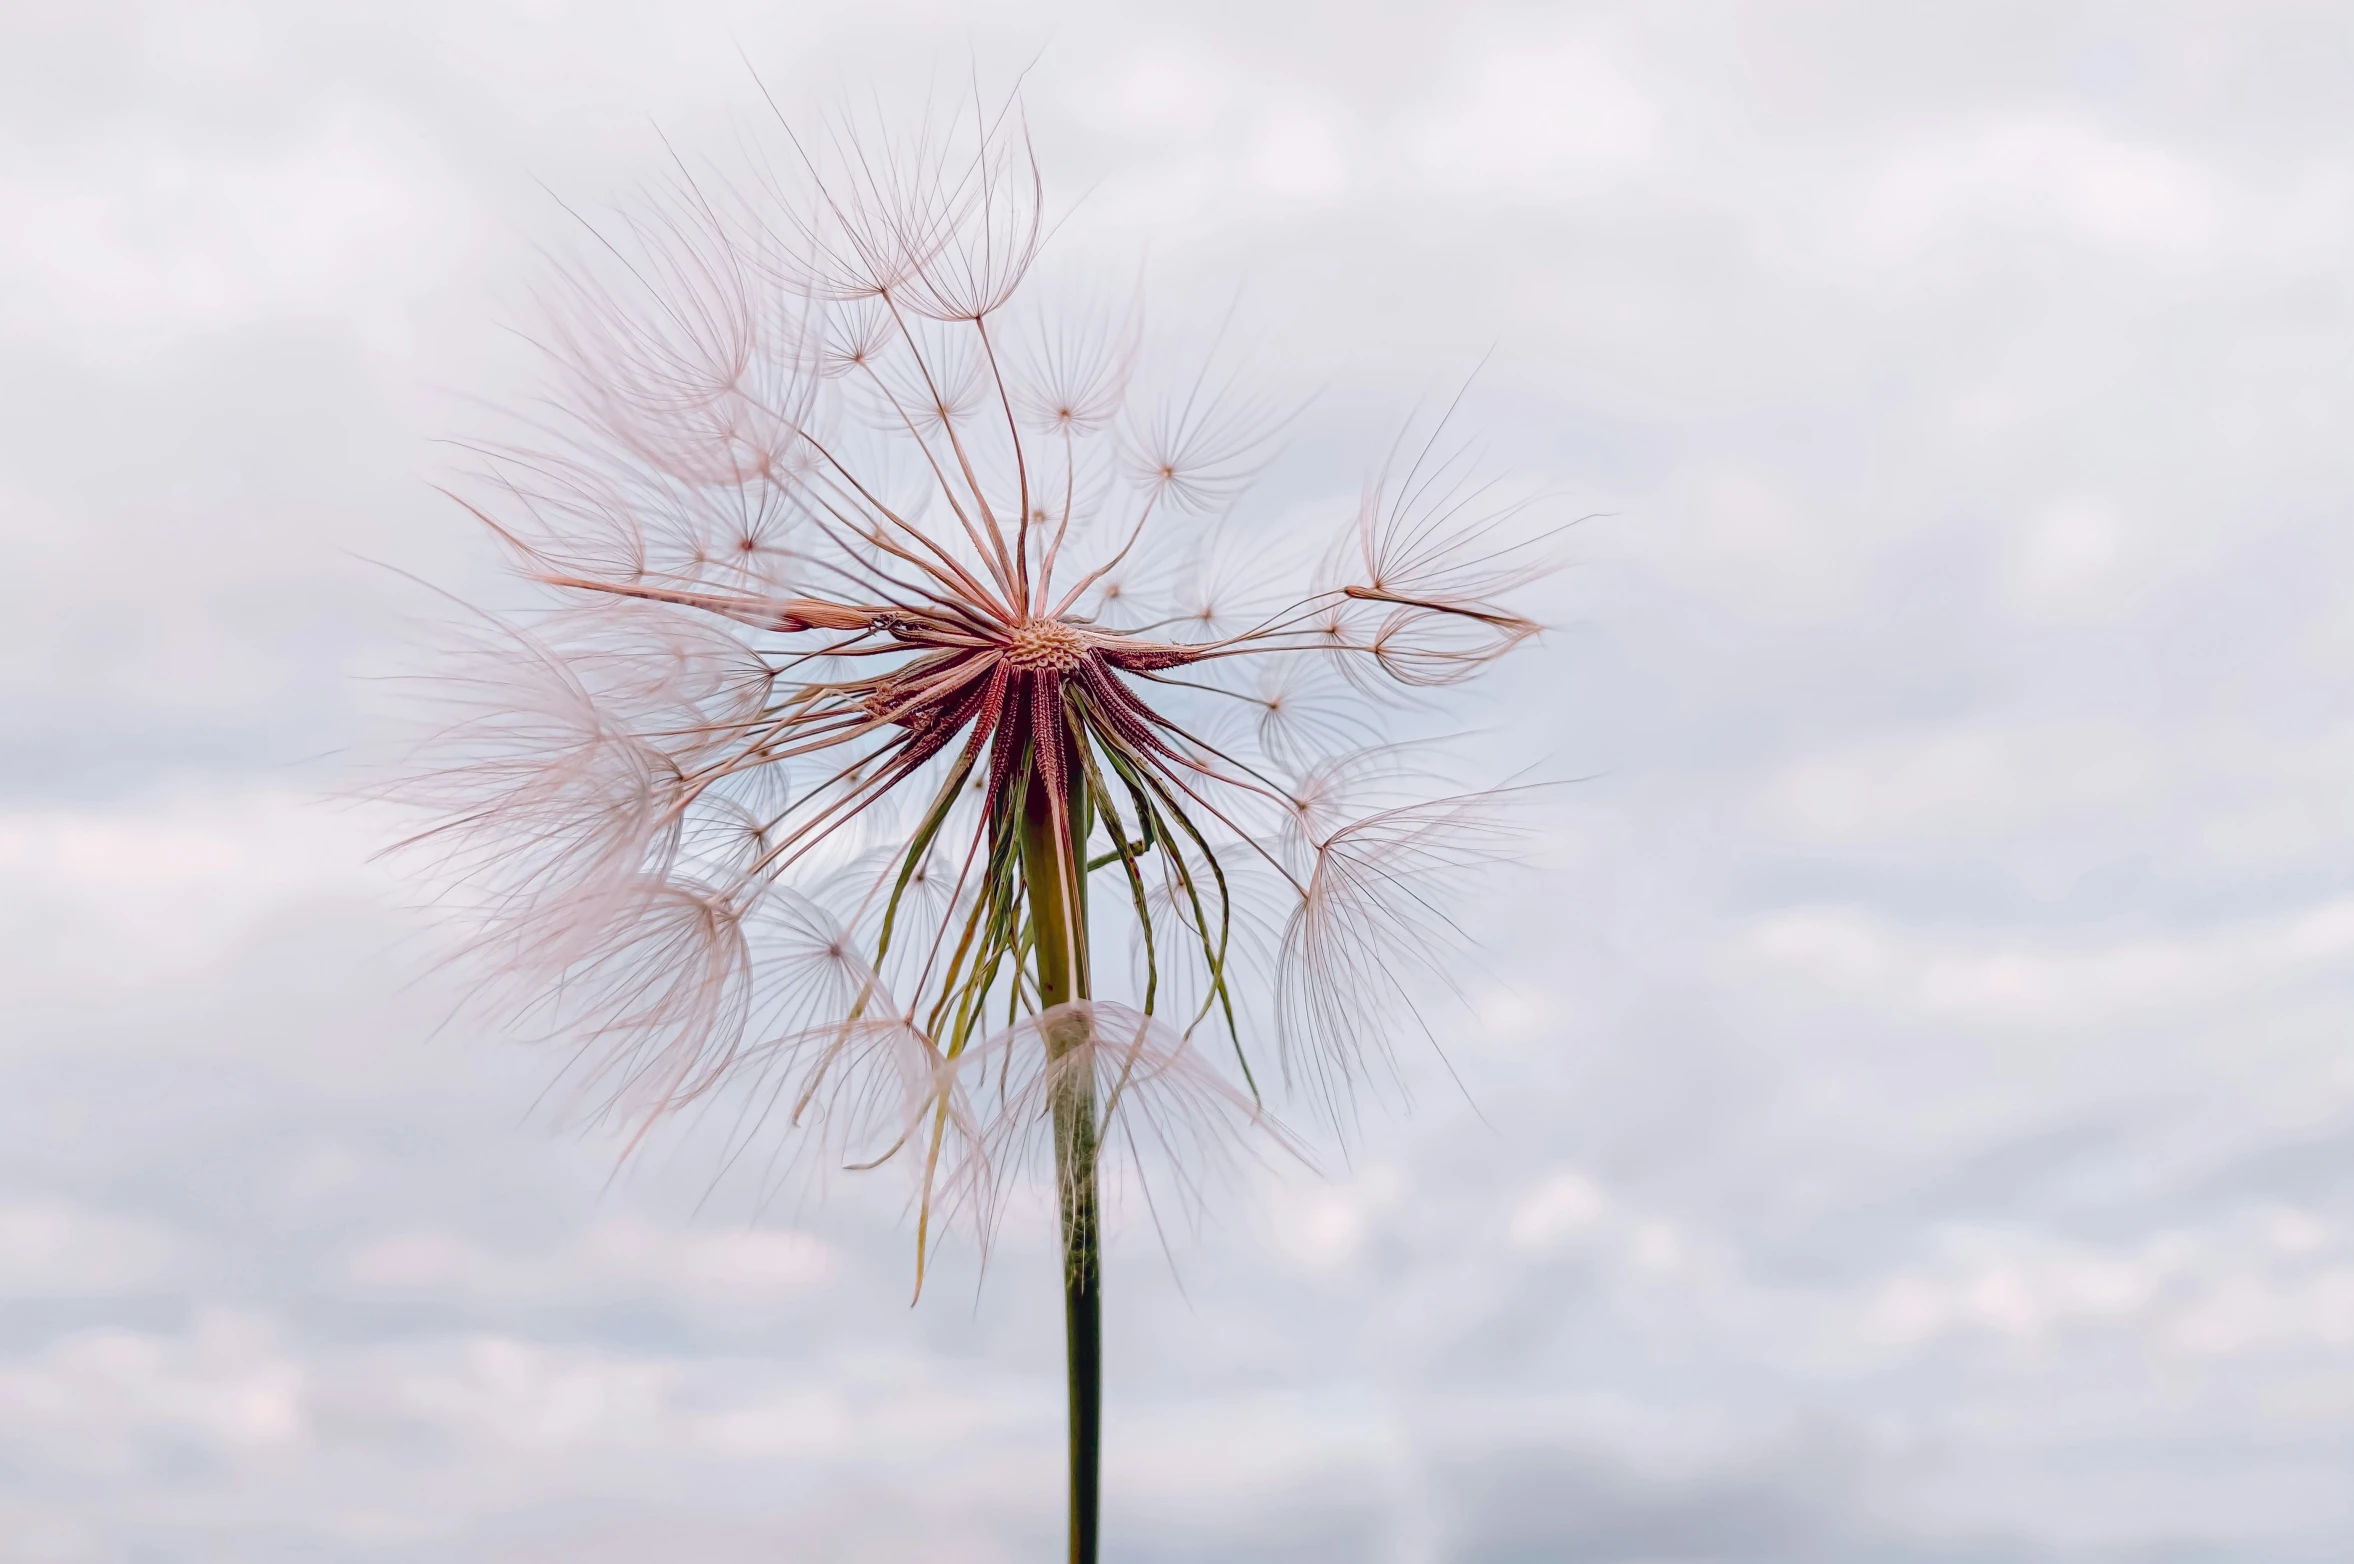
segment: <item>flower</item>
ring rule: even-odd
[[[1377,733],[1375,701],[1466,680],[1537,630],[1504,600],[1545,563],[1435,436],[1401,446],[1324,562],[1286,593],[1268,539],[1243,533],[1231,513],[1283,423],[1201,373],[1158,399],[1139,390],[1135,322],[1060,321],[1028,292],[1044,233],[1040,176],[1013,106],[895,140],[794,142],[796,194],[774,171],[742,184],[684,174],[656,211],[611,224],[555,294],[544,339],[555,381],[528,439],[490,448],[469,505],[550,605],[527,620],[482,620],[439,690],[445,716],[401,791],[432,816],[412,840],[472,902],[477,941],[548,1030],[578,1039],[601,1106],[644,1125],[739,1083],[751,1089],[739,1136],[794,1133],[830,1166],[907,1165],[918,1173],[919,1268],[936,1214],[969,1214],[986,1231],[1002,1181],[1027,1166],[1111,1157],[1191,1192],[1243,1129],[1274,1131],[1263,1101],[1268,1043],[1283,1080],[1337,1110],[1402,1013],[1402,973],[1433,961],[1428,877],[1494,855],[1493,795],[1384,797],[1410,774]],[[1134,935],[1125,999],[1090,937],[1122,921]]]

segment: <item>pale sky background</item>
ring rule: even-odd
[[[1169,1268],[1147,1243],[1113,1256],[1106,1557],[1127,1564],[1549,1564],[1553,1561],[2249,1564],[2354,1558],[2354,94],[2354,10],[2343,4],[692,4],[0,4],[0,1007],[0,1558],[9,1564],[1031,1560],[1060,1551],[1059,1321],[1044,1229],[1009,1232],[976,1303],[969,1264],[911,1314],[896,1185],[755,1215],[684,1138],[607,1188],[615,1148],[533,1106],[556,1060],[441,1021],[430,934],[368,859],[382,822],[323,801],[414,599],[389,564],[464,589],[488,554],[432,483],[447,435],[521,384],[513,321],[559,228],[546,189],[594,206],[659,172],[660,139],[721,153],[760,119],[739,46],[792,106],[1018,70],[1071,244],[1125,284],[1141,257],[1160,318],[1214,320],[1241,287],[1267,387],[1323,395],[1267,490],[1269,508],[1351,494],[1399,416],[1491,353],[1472,408],[1492,457],[1593,513],[1544,609],[1558,626],[1481,708],[1495,753],[1590,777],[1546,805],[1532,867],[1483,887],[1470,916],[1488,951],[1470,1008],[1433,1013],[1465,1092],[1419,1058],[1412,1114],[1378,1113],[1332,1176],[1259,1179]]]

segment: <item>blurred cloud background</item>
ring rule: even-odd
[[[1014,1560],[1051,1554],[1060,1523],[1059,1324],[1044,1226],[1010,1232],[977,1296],[969,1263],[911,1315],[896,1185],[755,1211],[682,1136],[608,1186],[616,1148],[537,1105],[556,1059],[451,1026],[429,934],[368,859],[383,822],[323,801],[417,595],[387,564],[465,591],[489,556],[431,484],[452,462],[432,444],[526,383],[513,336],[567,199],[594,208],[661,174],[662,142],[725,155],[763,116],[739,47],[789,106],[1017,72],[1071,246],[1119,287],[1142,257],[1160,318],[1215,322],[1241,284],[1261,384],[1318,399],[1263,500],[1268,515],[1347,499],[1401,417],[1479,363],[1472,415],[1498,465],[1551,481],[1580,528],[1545,647],[1503,676],[1482,716],[1495,754],[1590,778],[1546,806],[1535,868],[1483,888],[1469,915],[1488,952],[1468,1008],[1433,1012],[1461,1092],[1432,1058],[1328,1178],[1266,1177],[1168,1269],[1147,1241],[1118,1249],[1111,1280],[1108,1557],[1132,1561],[2296,1561],[2354,1556],[2354,322],[2354,29],[2332,4],[968,4],[11,4],[0,22],[0,515],[10,587],[0,674],[0,1561]]]

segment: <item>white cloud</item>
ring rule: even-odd
[[[2013,115],[1959,132],[1942,131],[1887,151],[1846,204],[1860,253],[1885,266],[1913,262],[1935,246],[1962,241],[1991,246],[2043,234],[2131,252],[2137,261],[2200,261],[2221,240],[2230,212],[2223,182],[2193,159],[2160,147],[2123,138],[2094,123],[2045,115]]]
[[[1302,105],[1284,105],[1269,112],[1253,134],[1244,151],[1243,176],[1247,184],[1275,195],[1305,199],[1330,197],[1342,193],[1349,185],[1350,171],[1344,143],[1328,117]]]
[[[2229,544],[2229,538],[2196,521],[2187,526],[2160,506],[2128,508],[2106,497],[2078,495],[2021,512],[2003,528],[2002,581],[2007,606],[2024,620],[2057,623],[2131,623],[2147,612],[2155,593],[2174,585]]]
[[[1320,1475],[1372,1472],[1385,1476],[1405,1462],[1412,1431],[1399,1422],[1399,1409],[1374,1403],[1360,1395],[1269,1390],[1246,1394],[1203,1396],[1154,1407],[1135,1436],[1107,1455],[1107,1480],[1146,1503],[1183,1512],[1205,1491],[1218,1492],[1240,1505],[1288,1490]]]
[[[1869,1329],[1876,1338],[1911,1347],[1944,1334],[1971,1329],[2032,1341],[2065,1326],[2129,1321],[2152,1305],[2173,1267],[2168,1253],[2119,1256],[2043,1241],[2035,1235],[1963,1235],[1953,1240],[1958,1252],[1938,1271],[1908,1274],[1883,1284],[1870,1306]]]
[[[2152,1353],[2208,1358],[2260,1351],[2335,1350],[2354,1346],[2354,1267],[2330,1225],[2294,1209],[2278,1209],[2206,1227],[2167,1231],[2127,1246],[2101,1247],[2018,1228],[1954,1227],[1937,1234],[1939,1258],[1879,1283],[1865,1304],[1864,1335],[1880,1345],[1916,1350],[1942,1338],[1975,1335],[2030,1348],[2056,1347],[2069,1332],[2124,1332],[2140,1337]]]
[[[2005,938],[1973,932],[1947,934],[1909,928],[1862,908],[1795,907],[1764,916],[1742,932],[1733,946],[1735,966],[1816,987],[1826,995],[1934,1016],[1995,1018],[2045,1026],[2178,1012],[2182,1007],[2213,1004],[2303,979],[2325,977],[2354,952],[2354,899],[2334,899],[2291,914],[2217,927],[2207,931],[2060,948],[2047,939]]]
[[[592,1445],[630,1449],[661,1449],[679,1437],[672,1414],[683,1381],[680,1365],[655,1359],[630,1360],[599,1350],[493,1337],[466,1341],[453,1360],[411,1368],[383,1385],[394,1405],[410,1417],[482,1445],[552,1448]]]
[[[2115,717],[2091,719],[1957,723],[1816,748],[1783,768],[1767,785],[1768,820],[1792,838],[1811,847],[1964,855],[2023,832],[2106,816],[2157,803],[2156,791],[2170,774],[2145,732]]]
[[[1542,1252],[1594,1228],[1611,1210],[1611,1201],[1599,1184],[1575,1168],[1560,1168],[1522,1195],[1512,1209],[1507,1230],[1508,1241],[1517,1249]]]
[[[1352,1178],[1324,1183],[1260,1180],[1254,1203],[1267,1213],[1271,1250],[1285,1263],[1310,1275],[1340,1272],[1357,1260],[1384,1214],[1397,1208],[1408,1192],[1401,1172],[1392,1166],[1376,1165],[1359,1170]]]
[[[1660,146],[1663,112],[1620,48],[1598,31],[1582,29],[1543,39],[1521,38],[1489,42],[1442,100],[1428,109],[1407,132],[1412,159],[1427,175],[1458,189],[1551,198],[1589,193],[1626,177],[1651,160]]]
[[[1660,495],[1626,531],[1629,551],[1668,580],[1706,595],[1740,618],[1784,625],[1814,624],[1849,611],[1871,586],[1875,564],[1897,539],[1886,515],[1839,500],[1826,502],[1793,475],[1750,464],[1731,465],[1714,453],[1674,479],[1671,492]]]
[[[135,798],[113,807],[53,806],[0,811],[0,922],[14,936],[0,956],[0,981],[23,992],[52,992],[98,981],[117,989],[182,978],[233,953],[263,917],[302,897],[321,894],[380,894],[389,882],[365,861],[389,836],[381,816],[275,787],[233,790],[200,788]]]
[[[172,1277],[179,1246],[171,1234],[146,1222],[56,1201],[18,1201],[0,1202],[0,1296],[19,1298],[99,1296],[143,1290]]]
[[[175,1434],[197,1438],[225,1454],[264,1452],[301,1440],[308,1430],[304,1369],[265,1319],[217,1310],[203,1315],[184,1337],[120,1329],[88,1330],[63,1337],[30,1358],[0,1364],[0,1427],[54,1444],[50,1458],[102,1468],[131,1462],[141,1440]]]
[[[679,1231],[628,1218],[606,1218],[563,1249],[521,1254],[499,1252],[465,1235],[438,1230],[390,1234],[360,1245],[345,1261],[345,1278],[364,1289],[544,1303],[602,1297],[670,1299],[684,1305],[757,1306],[820,1292],[835,1278],[840,1262],[830,1245],[807,1233],[769,1228],[728,1231]]]
[[[12,217],[0,234],[0,322],[13,332],[114,359],[154,350],[157,338],[324,313],[348,318],[397,346],[408,302],[449,265],[464,222],[448,184],[407,129],[355,109],[318,128],[303,144],[259,156],[184,138],[128,137],[0,170],[0,204]]]
[[[1105,78],[1099,89],[1078,94],[1078,103],[1091,120],[1131,128],[1195,138],[1212,128],[1235,91],[1227,68],[1186,48],[1166,43],[1148,50]]]

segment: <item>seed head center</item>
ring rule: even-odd
[[[1074,627],[1057,619],[1030,619],[1010,629],[1002,658],[1009,665],[1019,670],[1067,673],[1080,666],[1087,645],[1083,635]]]

